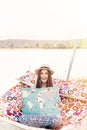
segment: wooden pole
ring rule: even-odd
[[[69,80],[70,75],[72,66],[74,59],[77,47],[77,45],[75,44],[71,58],[68,70],[66,78],[66,80]]]

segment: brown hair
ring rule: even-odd
[[[48,73],[48,79],[46,87],[52,87],[53,85],[52,81],[51,72],[48,70],[47,69]],[[41,88],[41,79],[40,74],[41,76],[41,70],[39,70],[38,73],[37,81],[36,86],[36,88]]]

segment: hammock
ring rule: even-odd
[[[81,125],[82,121],[86,116],[87,110],[87,84],[85,83],[73,81],[69,81],[67,80],[65,81],[54,78],[53,80],[54,86],[58,86],[59,88],[60,95],[61,101],[60,100],[61,108],[61,113],[63,124],[63,126],[69,125],[70,124],[76,127],[79,127]],[[26,74],[24,79],[20,78],[23,80],[23,84],[21,80],[18,84],[17,84],[14,86],[3,95],[0,99],[0,116],[2,120],[3,118],[2,122],[5,119],[7,122],[8,124],[8,120],[12,123],[16,126],[14,127],[18,127],[19,124],[20,128],[19,130],[23,129],[26,130],[26,128],[30,130],[34,130],[34,128],[28,126],[24,126],[24,125],[18,122],[18,118],[23,115],[22,111],[20,109],[19,111],[21,100],[21,88],[24,88],[29,87],[25,81],[30,82],[34,84],[35,83],[34,81],[36,78],[32,72],[30,72],[29,71],[28,76]],[[30,76],[33,75],[32,77]],[[28,80],[25,79],[27,78]],[[39,130],[39,128],[37,129]],[[28,79],[29,78],[31,79]]]

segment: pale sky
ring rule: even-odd
[[[0,0],[0,39],[25,39],[44,40],[59,40],[72,39],[83,38],[87,38],[87,0]]]

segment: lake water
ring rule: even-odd
[[[73,55],[73,50],[71,49],[66,50],[60,49],[24,49],[0,49],[0,85],[0,95],[1,95],[7,91],[10,88],[17,83],[18,83],[17,78],[22,75],[28,70],[31,70],[32,72],[42,64],[49,64],[51,67],[55,72],[54,77],[58,77],[60,79],[65,79],[67,78],[68,70],[69,72],[69,67],[72,55]],[[87,77],[87,49],[78,49],[75,54],[72,66],[70,73],[69,78],[70,79],[84,78]]]

